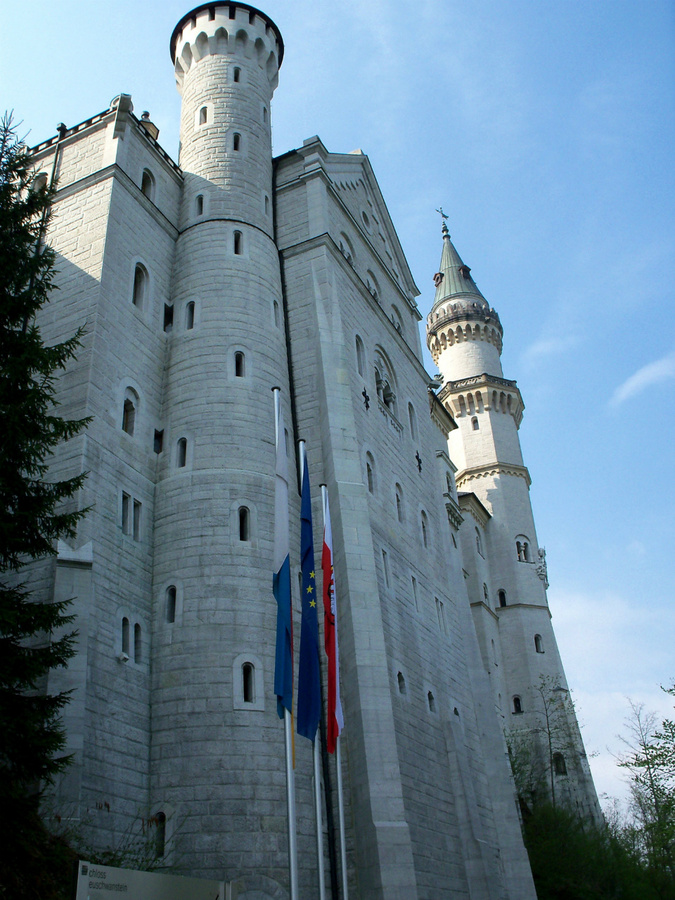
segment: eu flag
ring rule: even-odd
[[[310,489],[307,459],[305,454],[303,468],[301,510],[301,570],[302,574],[301,633],[298,682],[297,733],[314,741],[316,735],[321,713],[317,596],[315,574]]]

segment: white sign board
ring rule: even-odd
[[[92,864],[81,860],[78,864],[78,874],[76,900],[103,900],[103,898],[118,898],[118,900],[228,900],[232,895],[230,888],[225,882],[152,873]]]

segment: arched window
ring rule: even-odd
[[[155,855],[157,859],[163,858],[166,851],[166,815],[162,810],[156,813],[154,818],[156,826],[155,845]]]
[[[263,121],[266,125],[267,124],[268,118],[268,112],[267,108],[263,105]]]
[[[355,341],[357,368],[358,374],[363,377],[365,372],[365,349],[362,340],[359,335],[356,334]]]
[[[523,562],[531,562],[530,558],[529,539],[523,535],[518,535],[516,539],[516,548],[518,561]]]
[[[397,674],[397,681],[399,693],[404,696],[407,692],[407,688],[405,678],[400,670]]]
[[[245,703],[255,703],[255,669],[252,663],[247,662],[242,665],[242,685],[243,699]]]
[[[409,401],[408,406],[408,412],[410,429],[411,439],[416,442],[417,439],[417,429],[416,414],[413,405]]]
[[[165,597],[166,622],[172,624],[175,622],[176,610],[177,588],[173,585],[166,588]]]
[[[280,309],[278,301],[274,299],[273,304],[273,311],[274,323],[277,328],[281,327],[280,326]]]
[[[233,138],[233,149],[236,153],[240,150],[241,146],[241,133],[234,133]]]
[[[147,290],[148,276],[147,271],[144,266],[139,263],[135,266],[133,290],[132,299],[133,305],[137,306],[139,309],[143,307]]]
[[[136,413],[138,405],[138,396],[134,390],[130,387],[126,389],[123,405],[122,426],[123,431],[133,437],[135,427]]]
[[[250,511],[247,507],[243,506],[238,509],[239,533],[239,540],[243,542],[248,542],[250,539]]]
[[[187,439],[183,437],[177,441],[177,447],[176,464],[178,468],[182,468],[186,466],[187,456]]]
[[[154,188],[155,182],[152,173],[147,169],[145,169],[142,174],[141,191],[148,199],[152,200],[154,196]]]
[[[245,373],[245,354],[241,351],[237,351],[235,354],[235,377],[244,377]]]
[[[565,758],[563,754],[559,752],[555,752],[552,757],[554,773],[557,775],[566,775],[567,771]]]
[[[238,67],[234,67],[233,74],[233,80],[236,84],[240,82],[241,73],[241,69]]]
[[[185,324],[186,330],[191,330],[194,328],[195,312],[195,305],[194,301],[191,301],[186,304],[185,320]]]
[[[199,111],[199,125],[203,125],[207,123],[207,119],[208,113],[206,106],[202,106]]]
[[[341,253],[349,263],[353,265],[354,261],[354,250],[351,242],[345,233],[340,233],[339,244]]]
[[[505,590],[501,589],[498,592],[498,602],[500,607],[507,607],[507,598]]]
[[[202,194],[198,194],[195,200],[195,212],[197,216],[203,215],[204,207],[204,198]]]
[[[537,653],[544,653],[542,638],[540,634],[535,634],[534,637],[535,649]]]
[[[479,429],[479,423],[478,419],[475,415],[471,420],[472,427],[474,431],[480,430]]]
[[[269,196],[265,194],[264,199],[264,209],[265,215],[269,215]]]
[[[392,414],[396,416],[396,382],[392,367],[383,351],[378,349],[375,353],[375,364],[374,369],[377,395],[379,399]]]
[[[374,493],[375,487],[375,467],[373,455],[367,452],[366,457],[366,464],[367,484],[368,490],[371,494]]]
[[[122,652],[128,656],[129,656],[130,646],[130,623],[128,617],[123,617],[122,622]]]
[[[403,522],[404,517],[403,506],[403,498],[401,485],[397,483],[395,486],[395,497],[397,517],[399,522]]]
[[[421,525],[422,537],[423,545],[425,548],[429,546],[429,532],[428,519],[426,513],[422,510],[421,517]]]
[[[428,707],[431,712],[435,712],[436,708],[435,699],[433,694],[430,690],[427,695]]]
[[[523,711],[522,705],[520,696],[513,696],[513,714],[521,714]]]
[[[139,664],[142,660],[142,632],[140,624],[136,623],[134,626],[134,661]]]
[[[48,177],[46,173],[38,173],[33,180],[31,187],[32,192],[38,192],[45,189],[47,186],[48,181]]]
[[[476,548],[480,556],[483,556],[483,552],[482,541],[481,535],[479,530],[476,526],[475,530],[475,534]]]
[[[241,231],[235,231],[233,238],[233,247],[235,255],[242,255],[243,251],[243,236]]]

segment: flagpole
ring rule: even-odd
[[[296,817],[293,761],[292,720],[290,711],[284,707],[284,726],[286,769],[286,781],[288,828],[288,840],[290,891],[291,900],[299,900]],[[280,439],[285,440],[285,435],[280,434],[280,387],[272,388],[274,399],[275,427],[275,449],[279,446]]]
[[[340,841],[340,854],[343,900],[348,900],[347,873],[346,843],[345,834],[345,821],[343,797],[341,753],[341,738],[339,734],[336,740],[336,756],[337,778],[339,831]]]
[[[345,820],[343,794],[340,735],[338,734],[335,743],[337,778],[338,810],[338,818],[339,832],[342,893],[342,900],[348,900],[347,866],[346,853]],[[323,522],[325,530],[327,515],[328,497],[327,486],[323,483],[321,486]],[[339,680],[339,670],[335,675]]]
[[[317,867],[319,886],[319,900],[325,900],[325,874],[323,844],[323,833],[321,800],[320,759],[320,747],[319,728],[316,733],[313,744],[314,792],[317,846]],[[302,493],[305,465],[305,457],[306,453],[304,440],[298,441],[301,491]]]

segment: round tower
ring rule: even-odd
[[[504,727],[526,748],[535,747],[540,760],[543,786],[555,798],[578,804],[594,818],[599,810],[573,708],[569,702],[564,671],[556,643],[546,596],[548,585],[544,550],[538,546],[529,494],[530,476],[523,462],[518,433],[524,407],[516,382],[503,378],[500,358],[503,332],[498,315],[484,298],[454,247],[444,223],[440,270],[434,277],[436,295],[427,322],[427,345],[445,380],[438,396],[459,425],[449,436],[449,455],[458,467],[456,478],[460,506],[466,515],[460,534],[474,621]],[[555,719],[551,740],[542,743],[541,736]]]
[[[166,862],[197,875],[221,879],[244,878],[249,888],[270,897],[285,882],[287,865],[283,734],[272,692],[277,608],[272,595],[272,524],[274,517],[274,419],[271,387],[280,384],[285,404],[289,398],[278,252],[274,242],[270,105],[283,53],[281,34],[268,16],[244,3],[201,5],[181,19],[171,37],[171,55],[182,100],[180,162],[184,181],[172,281],[173,325],[168,337],[163,434],[156,493],[153,579],[156,603],[153,654],[151,814],[165,816]],[[279,873],[279,882],[255,883],[258,872]]]

